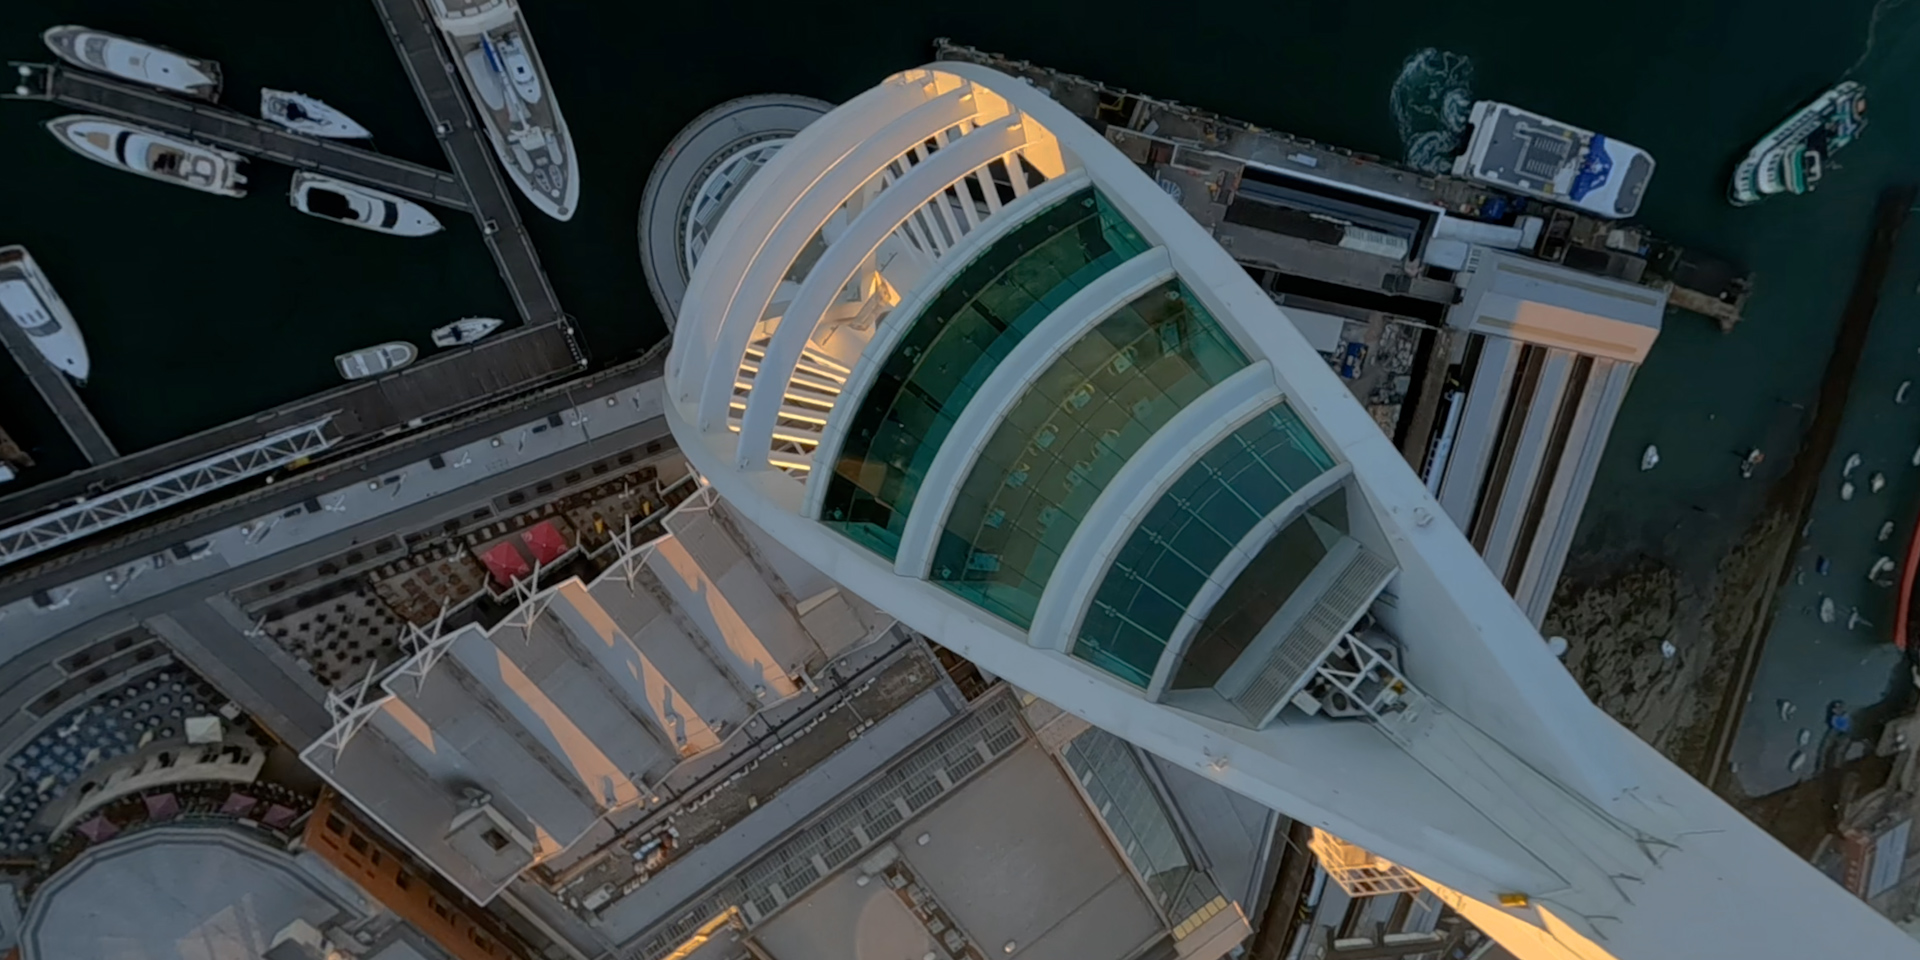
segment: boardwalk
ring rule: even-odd
[[[455,175],[341,143],[294,133],[271,123],[209,104],[177,98],[136,85],[60,65],[25,64],[12,98],[44,100],[110,117],[127,120],[254,157],[373,186],[415,200],[464,211],[470,208],[466,191]]]
[[[0,321],[0,339],[56,416],[89,464],[98,465],[116,459],[119,454],[78,394],[71,380],[44,360],[23,329],[17,323]]]
[[[564,315],[514,203],[513,189],[496,165],[486,133],[478,124],[433,22],[418,0],[373,0],[449,160],[469,194],[470,208],[481,225],[486,243],[525,323],[536,324],[557,320]]]
[[[331,413],[342,437],[335,451],[356,449],[410,428],[444,420],[483,404],[532,389],[582,369],[586,364],[565,321],[504,332],[465,350],[437,355],[377,380],[358,381],[285,406],[153,448],[143,450],[0,499],[0,524],[34,515],[93,490],[117,488]]]

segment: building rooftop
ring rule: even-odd
[[[696,495],[665,519],[664,533],[637,544],[629,531],[615,535],[606,567],[590,582],[574,578],[543,587],[537,570],[512,585],[520,603],[492,628],[471,624],[441,633],[414,628],[409,657],[334,699],[336,729],[302,753],[310,765],[474,900],[485,903],[529,867],[546,862],[569,884],[579,878],[579,859],[643,820],[665,792],[735,759],[756,734],[746,722],[772,707],[787,715],[815,697],[798,698],[810,674],[841,662],[829,657],[884,634],[891,622],[832,590],[804,605],[778,571],[755,561],[756,540],[709,495]],[[646,872],[604,878],[589,866],[597,908],[646,878]],[[822,585],[788,558],[781,562],[805,590]]]
[[[344,913],[338,896],[295,862],[295,856],[223,828],[163,826],[87,852],[39,891],[26,915],[21,940],[24,960],[71,960],[83,957],[112,957],[118,960],[251,960],[264,956],[277,933],[292,921],[303,920],[317,927]]]
[[[918,957],[937,946],[938,936],[910,910],[917,901],[934,903],[975,943],[978,953],[1036,960],[1078,960],[1085,957],[1128,957],[1165,932],[1165,926],[1058,765],[1030,741],[922,815],[902,825],[895,841],[863,865],[898,858],[870,872],[877,876],[863,887],[860,868],[845,870],[788,905],[754,930],[754,938],[778,960],[830,960],[852,956]]]

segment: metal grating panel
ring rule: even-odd
[[[1397,569],[1389,561],[1356,544],[1344,566],[1307,612],[1276,645],[1254,679],[1232,701],[1252,723],[1263,725],[1305,683],[1317,665],[1374,600]]]
[[[1315,827],[1308,845],[1330,877],[1351,897],[1356,899],[1380,895],[1419,892],[1423,887],[1406,869]]]
[[[973,712],[957,720],[933,740],[717,886],[641,936],[638,945],[627,954],[633,960],[663,960],[704,925],[733,906],[741,906],[751,927],[888,837],[910,816],[928,808],[993,760],[1006,755],[1026,738],[1011,696],[1001,694],[982,701]]]

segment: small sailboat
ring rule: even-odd
[[[1849,478],[1853,470],[1857,468],[1861,462],[1861,456],[1856,453],[1849,456],[1843,465],[1842,472],[1842,478],[1845,479]]]
[[[1876,472],[1870,477],[1869,484],[1870,492],[1877,493],[1885,487],[1886,481],[1884,474]]]
[[[1651,470],[1661,461],[1657,446],[1653,445],[1648,445],[1643,452],[1639,467],[1643,471]]]
[[[1895,529],[1895,525],[1893,521],[1889,520],[1882,523],[1877,535],[1877,542],[1886,542],[1891,536]]]
[[[176,93],[212,100],[217,99],[221,88],[221,69],[217,62],[192,57],[143,41],[81,26],[63,25],[50,28],[42,34],[43,41],[59,58],[77,66]]]
[[[1855,486],[1851,481],[1846,481],[1841,484],[1840,491],[1840,496],[1843,501],[1849,501],[1853,498],[1855,491]]]
[[[444,227],[433,214],[417,203],[381,190],[302,170],[294,175],[289,195],[290,204],[302,212],[369,230],[399,236],[418,237],[440,232]]]
[[[418,350],[411,343],[396,341],[346,353],[336,357],[336,368],[346,380],[356,380],[374,377],[405,367],[417,358]]]
[[[500,319],[477,317],[469,317],[433,329],[431,333],[432,342],[438,347],[452,347],[473,343],[489,335],[504,325]]]
[[[319,137],[338,139],[365,139],[371,136],[368,130],[337,109],[316,98],[295,92],[262,88],[260,113],[262,118],[293,131]]]
[[[1836,606],[1831,597],[1822,597],[1819,606],[1819,618],[1824,623],[1833,623],[1836,616]]]
[[[1903,380],[1897,389],[1895,399],[1895,404],[1904,404],[1907,400],[1912,383],[1912,380]]]

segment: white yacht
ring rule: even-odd
[[[314,216],[374,231],[398,236],[417,237],[440,232],[444,227],[436,217],[420,204],[384,191],[319,174],[302,171],[293,175],[289,195],[290,204],[296,209]]]
[[[135,39],[76,25],[63,25],[50,28],[43,33],[43,40],[55,55],[73,65],[172,92],[212,100],[218,99],[222,83],[221,70],[217,62],[189,56]]]
[[[25,247],[15,245],[0,247],[0,310],[27,333],[36,349],[53,366],[82,384],[87,380],[90,370],[90,360],[86,345],[74,318]]]
[[[514,0],[431,0],[432,10],[454,56],[454,60],[502,164],[517,186],[543,212],[564,222],[573,216],[579,193],[579,170],[570,135],[532,42],[526,24]]]
[[[243,197],[246,179],[239,170],[243,157],[231,152],[127,122],[91,115],[66,115],[47,122],[47,127],[64,145],[90,159],[158,180],[224,196]]]
[[[293,131],[323,138],[342,139],[369,139],[372,133],[341,111],[316,98],[295,92],[262,88],[260,113],[262,118]]]
[[[1471,129],[1464,152],[1455,159],[1453,173],[1522,194],[1577,208],[1607,219],[1631,217],[1637,212],[1656,166],[1651,154],[1637,147],[1503,102],[1479,101],[1472,106],[1469,118]]]
[[[336,357],[336,366],[340,374],[347,380],[357,380],[375,377],[397,370],[410,364],[417,358],[418,349],[410,343],[397,341],[345,353]]]
[[[450,347],[466,345],[482,339],[494,332],[504,325],[503,320],[492,318],[472,317],[463,319],[432,329],[431,334],[432,343],[440,347]]]

